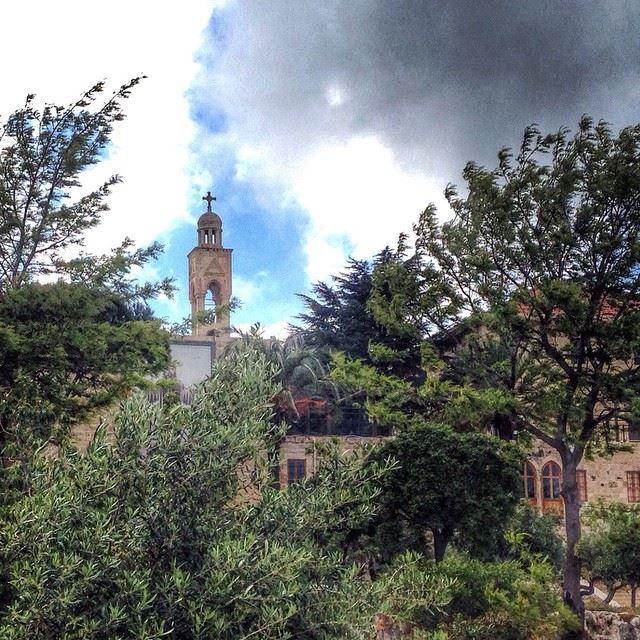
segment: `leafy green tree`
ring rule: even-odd
[[[333,286],[321,281],[313,285],[311,295],[299,294],[307,310],[296,318],[303,323],[297,330],[307,344],[323,348],[343,351],[354,357],[364,358],[368,357],[368,343],[372,334],[378,329],[371,314],[366,307],[371,288],[371,264],[365,261],[350,259],[344,272],[333,278]]]
[[[597,580],[601,580],[608,586],[608,593],[605,602],[610,602],[618,589],[626,585],[631,589],[631,606],[635,608],[637,588],[640,584],[640,510],[634,505],[596,503],[588,507],[585,518],[590,527],[587,535],[583,537],[578,547],[578,551],[589,573],[591,586]]]
[[[106,199],[112,187],[120,181],[120,176],[112,176],[98,189],[82,194],[78,191],[82,172],[100,161],[108,145],[113,124],[124,117],[122,103],[142,78],[138,77],[125,84],[104,102],[98,102],[105,88],[103,81],[98,83],[69,106],[46,104],[41,111],[35,107],[35,96],[29,95],[24,106],[11,114],[0,127],[0,296],[29,282],[39,275],[71,273],[74,278],[118,290],[124,283],[123,274],[127,273],[132,265],[141,263],[156,255],[160,249],[159,245],[131,252],[128,239],[110,256],[99,258],[82,255],[70,261],[65,258],[65,249],[82,245],[84,233],[97,225],[108,207]],[[138,287],[136,293],[148,297],[153,289]],[[164,280],[159,287],[166,290],[170,283]]]
[[[434,560],[441,561],[450,542],[456,537],[458,545],[466,549],[475,556],[486,559],[495,558],[499,552],[505,528],[521,496],[521,454],[515,446],[488,435],[473,433],[457,433],[448,427],[432,424],[403,430],[381,447],[377,455],[379,460],[392,459],[398,464],[386,474],[382,481],[381,507],[377,521],[383,554],[388,555],[401,549],[405,544],[423,553],[427,550],[428,532],[432,535]]]
[[[542,640],[557,640],[578,628],[578,620],[563,603],[557,585],[555,572],[541,556],[524,553],[521,561],[484,562],[458,553],[451,553],[438,565],[418,554],[409,552],[397,557],[387,572],[380,576],[374,584],[386,594],[377,617],[376,626],[386,639],[407,637],[429,640],[525,640],[533,637]],[[433,592],[440,592],[440,598],[434,599]]]
[[[0,614],[0,635],[9,640],[135,637],[140,638],[295,638],[306,639],[371,637],[375,616],[411,627],[418,638],[465,637],[464,629],[503,629],[506,637],[555,637],[541,631],[566,627],[567,618],[540,565],[533,563],[523,570],[513,562],[494,566],[450,558],[437,567],[414,554],[401,554],[372,584],[361,567],[343,555],[344,543],[351,530],[362,526],[374,515],[380,482],[390,466],[372,464],[364,450],[345,457],[327,449],[318,474],[281,492],[270,487],[266,451],[275,445],[282,432],[270,419],[270,401],[278,387],[277,372],[264,353],[253,345],[229,351],[199,392],[192,407],[151,405],[139,396],[130,399],[116,419],[115,432],[109,444],[100,429],[85,455],[64,446],[57,457],[37,456],[27,493],[12,505],[6,527],[1,531],[3,555],[9,567],[10,598]],[[467,596],[473,586],[473,603]]]
[[[218,363],[211,379],[200,389],[192,406],[159,407],[134,396],[117,417],[113,441],[108,445],[101,430],[85,455],[64,447],[57,458],[38,456],[27,493],[11,507],[9,523],[2,533],[12,598],[0,622],[2,638],[50,639],[136,637],[203,638],[358,638],[370,635],[377,597],[356,566],[345,562],[341,550],[341,533],[371,517],[377,484],[384,467],[367,465],[364,455],[328,456],[316,477],[281,491],[271,488],[265,451],[276,445],[282,430],[272,424],[270,400],[276,391],[275,370],[257,348],[236,349]]]
[[[566,130],[543,136],[536,127],[529,127],[516,157],[507,149],[500,152],[498,169],[488,170],[469,163],[464,172],[468,193],[461,198],[451,186],[446,194],[455,213],[452,221],[439,226],[433,208],[427,208],[416,228],[419,248],[434,262],[449,303],[462,316],[469,313],[483,324],[487,348],[503,337],[508,350],[500,363],[494,362],[488,376],[498,367],[508,373],[511,419],[520,431],[526,430],[559,453],[563,468],[562,487],[567,548],[563,572],[565,599],[581,613],[580,559],[575,550],[581,534],[576,469],[585,454],[611,442],[614,423],[630,418],[640,382],[640,361],[637,357],[640,337],[639,277],[640,237],[640,126],[626,128],[616,137],[605,123],[595,124],[585,116],[573,137]]]
[[[167,338],[153,319],[147,301],[159,293],[171,293],[171,282],[139,283],[132,278],[131,270],[156,257],[162,248],[157,243],[136,250],[128,238],[108,255],[98,256],[71,252],[82,245],[85,232],[96,226],[108,208],[106,199],[111,188],[121,179],[114,175],[96,190],[82,192],[82,173],[105,157],[113,125],[124,117],[122,104],[141,78],[134,78],[101,103],[105,84],[98,83],[68,107],[46,104],[38,111],[34,96],[28,96],[25,104],[0,124],[0,475],[2,482],[0,506],[7,505],[25,489],[27,462],[32,452],[47,443],[63,441],[73,424],[87,418],[93,410],[108,404],[146,377],[167,367]],[[67,281],[48,285],[36,284],[43,277],[61,276]]]
[[[522,501],[517,508],[508,524],[508,536],[517,536],[518,546],[511,545],[510,555],[514,554],[519,557],[523,549],[527,555],[533,554],[546,558],[551,566],[556,570],[561,570],[564,556],[564,543],[558,532],[558,517],[550,514],[540,514],[527,502]]]
[[[131,268],[140,267],[157,256],[161,249],[157,242],[146,248],[135,248],[129,238],[107,255],[70,254],[71,249],[82,245],[85,232],[97,225],[108,207],[106,199],[111,188],[121,179],[113,175],[98,190],[82,193],[82,173],[105,157],[113,125],[124,117],[123,103],[142,78],[134,78],[103,101],[104,83],[98,83],[68,107],[47,104],[39,111],[31,94],[23,107],[9,116],[0,128],[0,341],[5,347],[0,360],[0,442],[3,458],[19,456],[20,444],[44,442],[53,435],[61,437],[72,423],[86,418],[91,410],[113,401],[124,390],[140,382],[148,373],[156,373],[167,365],[167,340],[156,324],[143,324],[152,317],[147,301],[160,293],[172,293],[170,280],[143,284],[132,279]],[[62,276],[70,284],[39,285],[35,282],[43,276]]]
[[[452,640],[525,640],[531,638],[554,640],[565,637],[567,632],[577,631],[580,625],[572,611],[564,605],[557,584],[556,573],[544,558],[536,554],[527,554],[525,550],[521,561],[484,562],[457,554],[452,554],[436,567],[442,578],[453,579],[452,598],[439,625]]]
[[[151,321],[146,307],[133,305],[108,288],[59,282],[45,285],[27,284],[16,290],[8,291],[0,302],[0,339],[4,344],[0,357],[0,442],[4,456],[16,460],[47,441],[60,442],[68,433],[71,426],[87,418],[95,409],[109,405],[127,390],[143,383],[145,378],[166,369],[169,363],[167,337],[157,322]]]
[[[370,351],[373,344],[394,351],[397,362],[413,357],[412,364],[416,362],[416,342],[417,330],[407,322],[403,326],[389,322],[389,317],[379,317],[371,301],[376,287],[381,288],[375,281],[375,273],[386,270],[400,280],[404,274],[397,265],[406,265],[404,239],[396,251],[386,248],[375,256],[371,262],[349,259],[345,272],[333,277],[333,287],[321,281],[313,286],[311,295],[300,295],[308,311],[297,317],[304,324],[296,329],[307,345],[331,351],[338,351],[369,364],[380,364],[380,359]],[[387,311],[398,306],[402,302],[398,300],[386,300],[384,306]],[[389,292],[378,290],[378,299]],[[385,362],[383,368],[388,368],[389,363]]]

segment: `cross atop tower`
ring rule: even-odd
[[[208,191],[206,196],[201,197],[203,200],[207,201],[207,212],[212,212],[211,202],[216,200],[216,197],[211,195],[210,191]]]

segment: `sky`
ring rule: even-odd
[[[30,92],[49,102],[68,103],[99,79],[106,79],[112,89],[139,73],[148,75],[126,104],[127,119],[116,126],[108,159],[86,177],[87,186],[114,172],[125,178],[111,196],[111,210],[87,239],[87,250],[105,252],[127,235],[142,245],[157,239],[166,245],[163,257],[143,274],[149,277],[172,275],[178,288],[175,299],[157,301],[156,313],[174,321],[188,314],[186,253],[195,245],[195,222],[207,205],[200,199],[210,189],[218,199],[213,206],[224,222],[224,245],[234,249],[234,293],[243,303],[231,320],[238,327],[260,322],[268,335],[281,335],[302,309],[296,294],[307,292],[312,283],[342,271],[348,256],[368,258],[409,230],[423,208],[433,201],[444,218],[449,213],[442,194],[448,182],[463,186],[461,174],[467,160],[494,167],[499,148],[518,146],[524,127],[535,122],[547,131],[576,126],[583,113],[611,122],[615,129],[640,122],[640,4],[635,0],[322,0],[188,0],[182,3],[113,0],[98,13],[91,2],[71,0],[25,1],[4,6],[0,40],[3,86],[0,95],[0,114],[7,116]]]

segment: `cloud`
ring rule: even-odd
[[[307,270],[311,280],[326,279],[329,275],[339,273],[344,267],[346,253],[358,258],[368,258],[387,245],[393,245],[401,232],[408,232],[426,202],[438,201],[443,210],[446,206],[438,187],[424,175],[414,175],[399,168],[391,149],[383,145],[376,137],[353,137],[341,144],[323,145],[306,156],[292,179],[292,191],[296,199],[309,215],[310,221],[304,240],[308,259]]]
[[[289,323],[285,321],[279,321],[274,323],[265,325],[260,325],[260,334],[265,338],[269,338],[273,337],[284,341],[288,336],[290,332],[289,329]],[[248,334],[253,326],[249,323],[241,323],[233,326],[236,331]],[[237,332],[236,335],[240,335]]]
[[[260,283],[247,279],[240,275],[236,275],[233,280],[233,293],[234,297],[238,298],[241,304],[244,305],[252,304],[255,300],[257,296],[259,296],[262,288]]]
[[[347,252],[367,253],[391,242],[450,181],[458,182],[463,165],[470,159],[492,164],[500,147],[518,144],[524,126],[534,121],[551,130],[576,123],[584,111],[622,125],[638,121],[637,80],[640,69],[640,5],[630,0],[613,0],[597,3],[557,2],[515,3],[502,0],[456,2],[411,0],[296,2],[272,0],[266,12],[262,2],[247,0],[227,5],[212,23],[209,39],[201,53],[204,66],[191,96],[199,114],[201,163],[214,167],[213,179],[228,178],[252,184],[259,200],[271,217],[295,203],[306,220],[305,252],[309,279],[334,271]]]
[[[3,24],[0,52],[3,61],[3,83],[0,112],[5,116],[23,103],[27,93],[35,93],[44,101],[68,104],[99,80],[107,78],[110,90],[143,72],[149,76],[132,94],[125,107],[127,118],[116,125],[108,158],[85,176],[86,189],[98,186],[107,175],[118,173],[126,180],[115,188],[110,199],[111,209],[100,226],[87,235],[87,249],[103,253],[129,235],[139,243],[148,243],[186,215],[191,196],[189,144],[194,134],[185,93],[198,68],[193,59],[214,4],[209,0],[200,0],[179,4],[114,0],[100,9],[82,0],[60,0],[56,2],[28,1],[3,5]]]

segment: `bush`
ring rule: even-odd
[[[560,570],[564,559],[564,543],[557,531],[559,523],[558,518],[550,514],[539,515],[530,504],[523,502],[516,510],[511,519],[509,527],[512,534],[518,535],[518,545],[510,545],[510,554],[520,557],[523,546],[529,554],[539,554],[546,558],[554,569]]]
[[[115,443],[108,447],[101,429],[85,455],[67,448],[56,458],[37,457],[30,478],[30,492],[11,507],[9,524],[0,535],[12,595],[6,611],[0,612],[0,637],[10,640],[51,640],[132,638],[213,638],[228,640],[246,638],[338,638],[369,634],[377,604],[370,584],[362,579],[359,567],[345,563],[340,549],[344,530],[371,516],[376,481],[383,468],[364,464],[362,456],[332,457],[312,483],[300,483],[282,492],[272,488],[266,453],[282,434],[272,423],[269,399],[274,396],[273,369],[255,349],[247,347],[219,363],[211,380],[200,390],[192,407],[159,407],[134,396],[116,419]],[[251,482],[254,500],[238,501],[241,478]]]
[[[578,621],[562,602],[552,567],[545,560],[531,555],[524,565],[517,561],[485,562],[452,552],[439,564],[410,553],[398,557],[388,571],[378,579],[376,586],[384,595],[381,611],[396,622],[399,627],[410,628],[421,638],[446,638],[450,640],[525,640],[533,637],[539,640],[555,640],[561,638],[565,632],[579,629]]]

